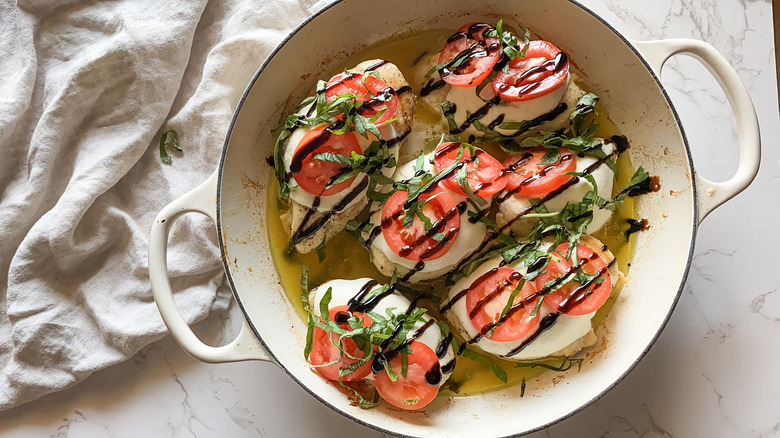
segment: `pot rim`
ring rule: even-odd
[[[672,303],[657,330],[646,347],[621,375],[592,398],[570,412],[556,419],[534,428],[504,437],[505,438],[521,436],[545,429],[569,418],[582,411],[601,398],[625,379],[646,355],[658,339],[666,326],[678,304],[688,277],[693,257],[699,222],[699,204],[696,178],[691,177],[693,210],[691,236],[686,264],[681,278],[679,287]],[[221,196],[224,166],[229,143],[235,123],[244,103],[260,76],[271,61],[298,32],[319,16],[346,0],[334,0],[308,17],[282,40],[266,58],[248,84],[237,105],[229,124],[218,167],[216,202],[216,220],[217,236],[221,254],[226,254],[226,247],[223,235],[221,208]],[[231,291],[247,323],[256,337],[277,365],[301,387],[316,399],[341,415],[373,430],[398,436],[404,435],[352,416],[333,405],[309,388],[279,361],[253,323],[239,295],[231,273],[228,257],[222,256],[222,261]],[[694,164],[688,140],[678,113],[663,84],[645,59],[626,37],[602,17],[576,0],[565,0],[589,14],[605,26],[627,46],[650,74],[662,93],[671,111],[682,138],[690,175],[694,175]]]

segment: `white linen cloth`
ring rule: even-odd
[[[21,0],[0,2],[0,271],[6,276],[0,284],[0,409],[6,409],[79,382],[97,370],[122,361],[167,333],[151,295],[147,269],[148,234],[154,217],[163,206],[198,185],[216,169],[230,118],[247,84],[267,55],[290,31],[323,4],[304,0],[209,1],[172,0],[66,1]],[[228,306],[231,297],[224,278],[213,223],[202,215],[189,215],[174,224],[169,242],[169,270],[178,305],[190,323]],[[175,128],[184,153],[171,153],[174,161],[168,166],[159,159],[158,144],[161,133]]]

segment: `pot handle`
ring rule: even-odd
[[[739,141],[739,162],[737,171],[729,180],[721,182],[711,182],[695,171],[696,188],[698,201],[698,221],[700,222],[713,210],[745,189],[754,179],[758,171],[761,153],[759,128],[756,114],[751,98],[736,72],[726,59],[712,46],[702,41],[691,39],[668,39],[655,41],[635,41],[631,42],[659,78],[662,67],[671,56],[678,54],[688,55],[700,61],[716,79],[727,97],[735,117]]]
[[[173,337],[187,353],[199,360],[209,363],[218,363],[251,360],[273,361],[245,320],[237,337],[229,344],[217,348],[205,344],[195,335],[179,311],[174,299],[167,271],[167,241],[170,228],[173,222],[184,214],[190,212],[202,213],[216,222],[216,199],[218,172],[214,172],[205,182],[172,202],[162,209],[155,219],[151,230],[148,259],[149,265],[149,274],[154,298],[164,322]]]

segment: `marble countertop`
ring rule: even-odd
[[[780,379],[774,377],[780,358],[780,278],[769,274],[776,269],[773,254],[780,243],[780,235],[772,225],[780,215],[780,150],[777,146],[780,140],[771,3],[766,0],[664,0],[654,1],[582,0],[583,4],[605,18],[627,37],[642,40],[678,37],[699,38],[717,47],[735,67],[752,96],[761,124],[763,159],[758,177],[745,192],[712,213],[700,227],[692,268],[681,299],[665,331],[639,365],[619,385],[582,412],[531,437],[597,436],[602,437],[780,437]],[[270,436],[311,436],[314,429],[319,437],[383,435],[343,418],[311,397],[275,365],[259,362],[207,365],[188,357],[170,337],[148,346],[125,363],[99,372],[76,386],[0,414],[0,433],[15,437]],[[698,171],[712,180],[725,180],[735,171],[737,159],[736,134],[729,104],[715,82],[697,62],[680,56],[667,63],[662,78],[687,130]],[[216,315],[194,327],[206,341],[225,342],[238,329],[240,316],[235,306],[228,313]]]

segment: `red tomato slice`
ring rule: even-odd
[[[545,165],[539,164],[546,153],[547,149],[539,147],[532,149],[520,156],[511,156],[504,160],[503,164],[507,171],[507,177],[506,188],[522,195],[529,196],[543,196],[558,188],[572,177],[564,173],[576,171],[576,160],[572,151],[565,148],[560,148],[560,158],[554,163]]]
[[[354,132],[349,132],[339,135],[324,131],[327,125],[323,124],[310,130],[301,140],[293,157],[293,163],[299,159],[299,155],[306,154],[301,161],[301,166],[299,172],[292,172],[298,185],[307,192],[314,195],[329,196],[341,192],[350,186],[354,177],[325,189],[332,177],[336,176],[345,165],[339,163],[312,159],[314,155],[327,152],[343,155],[349,155],[353,152],[362,153],[361,149]]]
[[[375,385],[378,392],[383,399],[397,407],[408,410],[414,410],[419,409],[427,405],[434,399],[438,392],[439,386],[434,386],[427,383],[425,374],[434,367],[439,367],[439,361],[434,351],[424,343],[414,340],[410,345],[412,352],[408,354],[408,362],[406,379],[402,375],[402,358],[400,354],[389,361],[390,365],[397,378],[395,382],[391,381],[389,376],[385,370],[375,375]]]
[[[340,95],[351,94],[355,96],[357,102],[366,102],[359,110],[359,114],[369,119],[384,109],[382,114],[373,124],[379,126],[394,118],[397,110],[398,102],[396,91],[382,80],[372,75],[365,76],[357,73],[340,73],[330,79],[325,88],[326,101],[330,102]]]
[[[477,279],[469,288],[466,298],[466,307],[474,327],[481,333],[483,328],[499,320],[501,314],[511,295],[523,276],[514,269],[507,267],[501,267],[494,271],[490,271]],[[514,313],[497,327],[489,339],[499,342],[510,342],[520,340],[533,330],[538,324],[539,314],[528,320],[538,299],[537,298],[525,304],[523,310]],[[526,281],[512,303],[517,304],[537,291],[532,281]]]
[[[486,198],[502,190],[506,184],[503,165],[489,154],[481,149],[475,147],[475,158],[471,160],[471,154],[467,148],[463,151],[460,162],[467,161],[467,182],[476,195],[481,197]],[[450,142],[439,145],[434,153],[434,166],[439,173],[450,166],[457,156],[461,143]],[[442,182],[447,188],[459,194],[466,195],[457,180],[456,172]]]
[[[341,340],[341,346],[346,353],[341,355],[341,351],[336,345],[339,340],[339,335],[332,332],[327,332],[315,326],[312,349],[309,355],[309,362],[313,365],[322,365],[338,359],[336,363],[326,366],[314,368],[317,373],[329,380],[339,380],[339,370],[347,367],[358,361],[347,356],[347,353],[354,357],[364,357],[363,351],[358,348],[354,340],[348,338]],[[363,321],[363,328],[372,325],[372,319],[367,315],[357,312],[350,312],[347,305],[333,307],[329,311],[330,320],[338,321],[337,316],[340,312],[345,319],[355,315]],[[351,373],[340,378],[343,381],[350,381],[362,379],[371,372],[371,361],[368,361]],[[346,329],[350,326],[345,323],[339,326]]]
[[[440,52],[438,63],[441,64],[458,59],[465,59],[458,67],[446,68],[439,71],[441,78],[446,82],[454,86],[467,87],[477,86],[488,76],[501,55],[500,40],[496,37],[486,37],[485,34],[494,28],[489,25],[482,23],[469,23],[460,28],[456,33],[449,37],[446,44]]]
[[[592,283],[581,293],[577,289],[582,285],[577,282],[569,282],[555,292],[544,296],[545,304],[568,315],[584,315],[598,310],[607,300],[611,292],[611,280],[606,268],[606,264],[594,250],[582,244],[578,244],[576,254],[585,273],[594,274],[604,271],[603,276],[604,280],[599,284]],[[536,278],[536,286],[541,292],[544,284],[569,272],[572,265],[565,257],[569,247],[569,243],[563,243],[550,253],[550,258],[544,273]],[[565,300],[567,304],[562,306]],[[555,256],[560,260],[555,260]]]
[[[504,101],[528,101],[545,95],[564,85],[568,76],[569,68],[568,58],[560,49],[548,42],[540,40],[535,40],[530,42],[524,58],[517,57],[508,63],[507,72],[502,71],[498,73],[492,83],[494,92]]]
[[[412,225],[408,228],[404,228],[405,211],[402,205],[406,202],[408,195],[406,191],[397,191],[388,200],[383,208],[381,224],[383,236],[390,249],[400,256],[409,260],[418,261],[432,260],[440,257],[446,253],[454,243],[457,238],[460,226],[460,214],[454,201],[450,195],[439,186],[430,192],[419,195],[420,200],[428,200],[422,208],[423,215],[429,218],[433,226],[430,230],[426,231],[423,222],[415,215]],[[432,236],[438,233],[444,234],[445,238],[440,241],[435,240]]]

